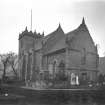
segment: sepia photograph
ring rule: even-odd
[[[105,105],[105,0],[0,0],[0,105]]]

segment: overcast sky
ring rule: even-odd
[[[83,16],[85,19],[85,21],[92,37],[95,43],[99,45],[99,48],[98,46],[100,56],[101,56],[105,55],[105,10],[105,0],[0,0],[0,53],[8,53],[6,52],[12,51],[18,53],[18,37],[20,32],[24,31],[25,27],[27,26],[29,31],[30,31],[31,17],[31,8],[33,13],[33,18],[32,22],[33,26],[32,31],[40,32],[41,33],[44,31],[46,35],[51,32],[55,30],[58,26],[59,22],[60,22],[63,29],[65,33],[69,32],[76,28],[81,24]]]

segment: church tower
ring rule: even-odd
[[[32,78],[33,71],[35,68],[35,62],[36,56],[35,58],[36,52],[37,49],[38,51],[39,43],[40,41],[41,43],[41,39],[45,36],[43,34],[41,35],[40,33],[36,33],[36,31],[34,32],[30,31],[30,33],[27,29],[27,26],[24,31],[20,34],[19,35],[19,67],[20,75],[20,79],[24,81],[31,80]]]
[[[25,31],[22,32],[19,36],[19,63],[20,67],[19,65],[20,75],[21,73],[20,78],[23,80],[25,80],[25,76],[27,65],[26,67],[27,61],[27,60],[29,53],[33,48],[34,50],[34,36],[31,30],[29,33],[26,26]]]

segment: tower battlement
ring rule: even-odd
[[[29,31],[27,30],[27,26],[23,32],[19,34],[19,40],[25,36],[33,37],[33,38],[37,39],[38,38],[42,38],[44,35],[44,33],[40,34],[42,33],[38,33],[35,31],[36,32]]]

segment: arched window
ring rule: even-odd
[[[61,61],[59,64],[59,70],[60,70],[64,71],[65,69],[65,65],[64,61]]]
[[[65,65],[64,61],[61,61],[59,64],[59,72],[61,75],[65,75]]]

